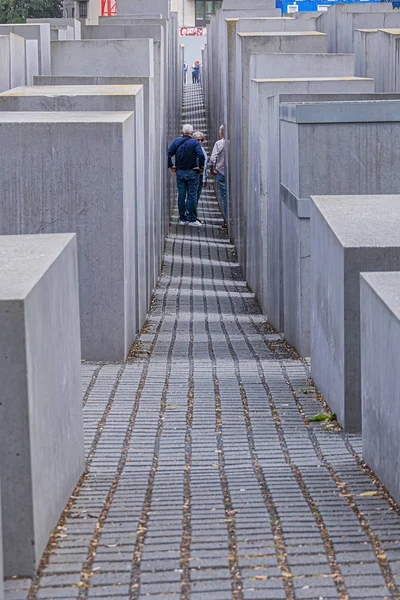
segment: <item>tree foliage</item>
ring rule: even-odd
[[[62,0],[0,0],[0,23],[21,23],[25,22],[27,18],[59,18],[63,16],[62,7]]]

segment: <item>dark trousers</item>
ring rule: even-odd
[[[220,192],[223,215],[226,216],[227,205],[226,202],[226,187],[225,176],[219,173],[217,173],[216,177]]]
[[[180,220],[192,222],[196,221],[196,214],[197,200],[199,177],[198,171],[192,169],[188,170],[178,170],[176,174],[178,193],[178,204]]]
[[[198,203],[200,199],[201,194],[203,187],[203,175],[201,174],[200,173],[199,180],[197,194],[196,211],[196,219],[197,217],[197,209]]]

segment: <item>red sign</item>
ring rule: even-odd
[[[195,27],[193,28],[180,28],[179,32],[181,37],[182,36],[206,36],[206,28],[204,27]]]

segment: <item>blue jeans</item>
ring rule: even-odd
[[[200,174],[199,178],[197,194],[196,211],[196,218],[197,216],[197,209],[198,203],[200,199],[201,194],[203,187],[203,176],[204,175]]]
[[[226,211],[227,207],[226,200],[226,189],[225,176],[219,173],[218,172],[216,176],[221,196],[221,200],[223,215],[226,216]]]
[[[196,221],[196,214],[197,200],[199,176],[199,172],[193,169],[188,170],[178,170],[176,174],[178,193],[178,204],[180,220],[192,222]]]

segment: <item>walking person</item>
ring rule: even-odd
[[[178,203],[180,224],[184,226],[187,222],[191,226],[200,226],[201,222],[197,220],[196,211],[199,180],[199,176],[202,172],[204,164],[204,155],[199,142],[193,138],[193,127],[189,124],[185,124],[182,129],[182,136],[174,140],[168,149],[168,167],[176,176],[178,192]],[[175,165],[173,164],[172,159],[175,155]]]
[[[226,193],[225,170],[225,148],[224,127],[222,124],[219,130],[220,139],[215,144],[210,159],[211,173],[216,175],[217,182],[219,187],[221,197],[222,209],[224,217],[226,217]]]
[[[207,185],[208,172],[207,170],[208,156],[205,149],[203,145],[204,141],[204,134],[199,131],[194,133],[193,137],[199,141],[202,150],[204,155],[204,169],[202,174],[201,172],[199,176],[198,189],[197,197],[196,212],[196,218],[198,219],[197,213],[197,209],[198,203],[204,186],[204,189]]]
[[[194,84],[199,83],[200,73],[200,63],[197,59],[192,67],[192,83]]]

